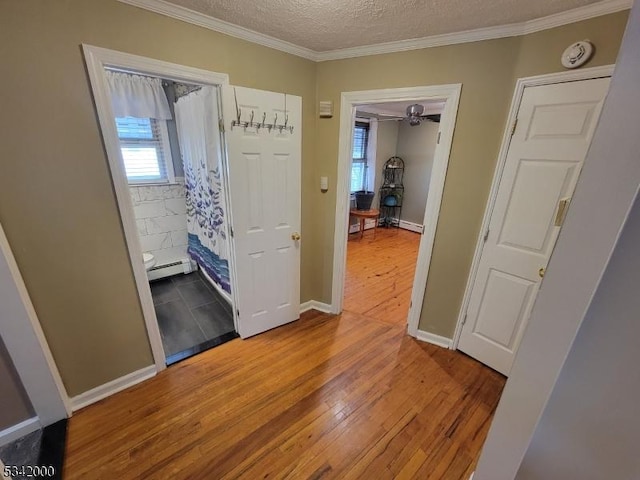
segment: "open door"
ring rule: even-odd
[[[300,242],[301,164],[301,141],[302,101],[300,97],[234,86],[222,86],[222,96],[230,206],[230,219],[235,251],[236,288],[234,293],[238,317],[238,330],[241,337],[245,338],[299,319],[300,301]]]

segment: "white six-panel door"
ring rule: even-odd
[[[237,309],[239,334],[245,338],[298,319],[300,306],[300,239],[296,240],[300,232],[302,99],[296,96],[286,95],[286,113],[284,94],[239,87],[223,86],[223,110],[228,169],[231,218],[235,248],[236,290],[234,294]],[[231,126],[232,120],[237,120],[236,98],[242,121],[273,123],[277,116],[277,123],[283,125],[288,114],[288,126],[294,126],[294,131],[253,127]]]
[[[609,78],[604,78],[525,88],[520,107],[516,127],[509,149],[471,295],[458,347],[462,351],[504,374],[508,375],[558,235],[592,137],[609,84]]]

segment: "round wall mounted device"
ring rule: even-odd
[[[585,64],[592,56],[594,49],[592,43],[586,39],[582,41],[579,41],[569,46],[562,54],[561,61],[563,66],[570,69],[577,68]]]

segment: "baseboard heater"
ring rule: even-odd
[[[149,280],[155,280],[179,274],[186,274],[195,270],[190,259],[185,257],[184,258],[172,263],[161,265],[157,265],[147,272]]]

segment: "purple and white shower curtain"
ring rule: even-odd
[[[226,233],[226,205],[222,175],[222,154],[218,121],[219,116],[217,98],[215,87],[205,86],[178,99],[174,108],[185,175],[188,240],[188,253],[213,280],[226,292],[231,293],[229,270],[229,245]]]

